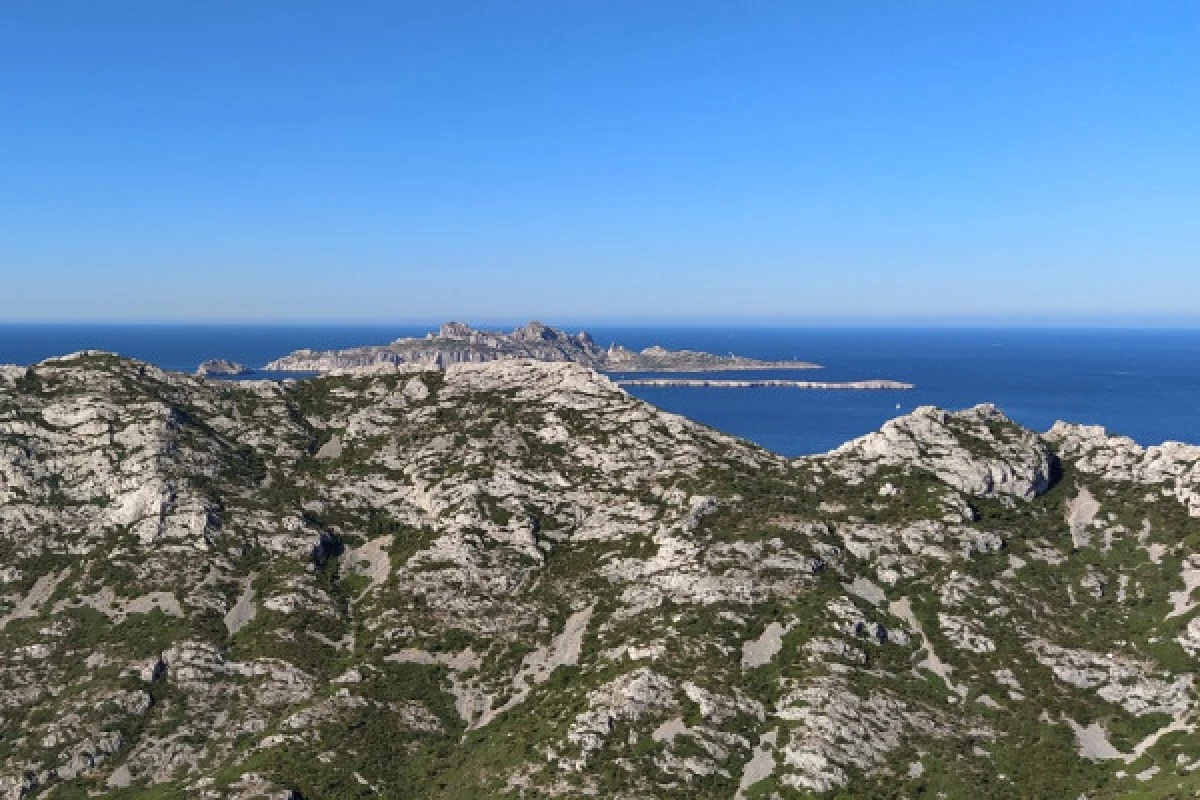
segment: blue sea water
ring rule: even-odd
[[[955,409],[983,402],[994,402],[1016,421],[1042,431],[1059,419],[1101,425],[1146,444],[1177,440],[1200,443],[1200,330],[1004,329],[681,328],[592,327],[599,343],[617,342],[638,349],[652,344],[773,359],[798,359],[822,363],[823,369],[800,372],[755,372],[753,376],[839,381],[884,378],[914,383],[912,391],[807,391],[783,388],[721,389],[633,387],[630,391],[645,400],[788,455],[821,452],[877,428],[887,419],[927,403]],[[186,325],[0,325],[0,363],[31,363],[53,355],[89,348],[110,350],[172,369],[191,371],[205,358],[223,357],[256,367],[301,346],[322,349],[384,343],[400,336],[424,335],[426,326]]]

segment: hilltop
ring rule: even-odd
[[[641,402],[581,363],[511,360],[281,382],[214,383],[98,352],[0,370],[0,796],[155,798],[562,797],[688,798],[907,797],[1184,797],[1200,789],[1195,683],[1200,634],[1200,448],[1172,443],[1148,449],[1094,427],[1060,424],[1043,434],[1020,427],[990,405],[950,412],[925,406],[825,455],[789,460]]]

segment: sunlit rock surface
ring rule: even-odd
[[[985,406],[954,413],[924,407],[828,454],[791,461],[640,402],[583,364],[514,359],[438,367],[408,364],[290,383],[205,381],[96,352],[0,372],[0,797],[480,797],[1048,797],[1191,796],[1200,786],[1194,674],[1200,646],[1197,448],[1172,444],[1146,449],[1097,429],[1062,424],[1039,436]]]

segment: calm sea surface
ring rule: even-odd
[[[821,452],[878,427],[889,418],[923,404],[955,408],[992,401],[1018,422],[1042,431],[1058,419],[1098,424],[1148,445],[1171,439],[1200,443],[1200,330],[1090,330],[804,329],[592,327],[599,343],[615,342],[638,349],[652,344],[773,359],[799,359],[819,362],[825,368],[800,372],[755,372],[752,376],[841,381],[883,377],[917,384],[913,391],[860,392],[808,391],[778,388],[746,389],[632,388],[637,397],[788,455]],[[203,359],[223,357],[256,367],[300,347],[323,349],[385,343],[400,336],[424,335],[426,326],[262,326],[0,325],[0,363],[24,364],[84,348],[110,350],[170,369],[192,371]]]

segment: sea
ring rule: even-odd
[[[653,404],[788,456],[825,452],[850,439],[877,429],[887,420],[924,404],[954,409],[992,402],[1017,422],[1042,432],[1058,420],[1098,425],[1147,445],[1173,440],[1200,444],[1200,329],[907,328],[603,327],[587,328],[601,345],[615,342],[638,350],[651,344],[775,360],[804,360],[822,364],[819,370],[705,374],[714,377],[751,377],[833,381],[889,379],[915,384],[912,390],[844,391],[755,388],[738,389],[630,387],[631,393]],[[206,358],[225,358],[256,367],[298,348],[328,349],[385,343],[402,336],[423,336],[430,328],[410,325],[188,325],[0,324],[0,363],[30,364],[48,357],[84,349],[109,350],[169,369],[191,372]]]

